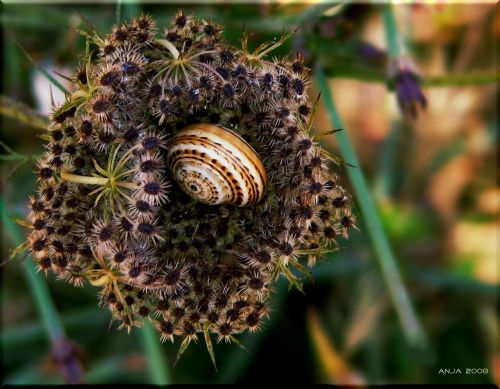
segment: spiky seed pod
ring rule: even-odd
[[[71,98],[53,113],[49,129],[50,141],[37,166],[38,192],[30,201],[29,223],[32,227],[27,242],[40,270],[56,272],[60,278],[79,286],[86,280],[100,289],[100,305],[108,306],[114,318],[129,329],[150,317],[164,341],[183,337],[182,350],[199,332],[216,334],[218,340],[229,341],[243,331],[257,331],[268,314],[268,298],[279,275],[284,275],[294,286],[301,287],[297,273],[306,271],[354,225],[349,196],[338,184],[338,178],[329,172],[330,161],[310,133],[314,108],[308,99],[309,74],[300,57],[270,60],[265,56],[287,38],[261,45],[255,52],[249,52],[245,34],[242,50],[229,46],[222,37],[223,26],[207,21],[200,22],[180,11],[161,36],[157,35],[155,21],[147,15],[115,28],[105,38],[91,33],[90,43],[98,47],[99,56],[86,58],[76,72]]]

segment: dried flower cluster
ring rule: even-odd
[[[83,63],[74,76],[74,88],[68,101],[54,112],[48,131],[50,138],[44,155],[38,163],[39,192],[31,199],[29,246],[40,270],[55,272],[59,277],[78,286],[86,280],[101,288],[100,301],[124,327],[138,326],[146,318],[151,319],[164,340],[183,339],[182,349],[201,332],[217,334],[218,340],[234,340],[233,334],[257,330],[268,313],[268,299],[275,281],[282,274],[300,288],[299,273],[304,273],[326,249],[335,248],[337,237],[344,236],[354,223],[348,194],[337,184],[337,176],[330,174],[331,156],[319,147],[311,133],[314,106],[308,99],[309,72],[300,58],[267,60],[267,54],[287,38],[263,45],[250,53],[244,34],[242,49],[231,47],[221,38],[222,26],[206,21],[198,21],[180,11],[160,36],[153,20],[146,15],[113,29],[111,34],[101,37],[96,32],[88,33],[88,49]],[[237,132],[259,153],[268,175],[269,183],[263,201],[246,207],[202,204],[187,196],[173,180],[165,159],[170,140],[180,130],[190,124],[199,122],[216,124]],[[89,49],[98,46],[97,56]]]

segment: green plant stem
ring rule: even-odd
[[[52,341],[53,341],[65,335],[64,328],[54,303],[51,297],[47,286],[43,278],[36,272],[36,267],[30,256],[22,264],[25,276],[29,285],[37,307],[41,316],[47,333]],[[10,236],[13,242],[18,245],[24,241],[22,235],[18,228],[10,219],[3,199],[0,199],[0,212],[2,216],[2,221],[5,229]]]
[[[393,58],[397,58],[403,54],[403,49],[398,32],[398,29],[394,13],[392,4],[390,2],[382,6],[382,15],[388,51],[390,56]]]
[[[139,16],[141,12],[141,7],[138,1],[136,0],[121,0],[122,2],[122,19],[126,20],[130,20],[131,18]]]
[[[379,199],[384,199],[392,195],[394,187],[395,175],[395,159],[398,142],[398,135],[402,129],[397,124],[393,124],[390,128],[388,133],[382,142],[374,187],[374,192]]]
[[[75,332],[97,328],[105,324],[109,319],[109,312],[102,310],[96,310],[95,305],[83,307],[66,312],[60,315],[64,328],[71,332]],[[19,347],[26,344],[33,344],[40,340],[44,334],[44,327],[37,321],[31,321],[3,328],[0,338],[0,346],[4,349],[11,349]]]
[[[30,158],[26,156],[19,154],[12,154],[10,155],[0,155],[0,161],[28,161]]]
[[[122,15],[122,0],[117,0],[115,15],[115,24],[118,25],[121,23]]]
[[[149,368],[151,373],[153,383],[156,385],[168,385],[172,383],[168,366],[168,364],[162,350],[158,335],[151,323],[147,320],[144,321],[144,326],[141,331],[142,337],[143,337],[144,347],[148,361]]]
[[[354,150],[345,131],[341,131],[336,133],[343,159],[349,163],[354,164],[358,168],[348,168],[347,171],[361,210],[361,216],[365,226],[365,230],[368,235],[380,266],[392,301],[408,340],[411,344],[422,346],[426,344],[426,337],[413,309],[411,302],[398,269],[397,264],[381,222],[373,199],[370,193]],[[322,96],[331,122],[334,128],[345,128],[334,103],[327,79],[320,65],[316,70],[316,82],[322,89]]]

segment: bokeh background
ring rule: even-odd
[[[407,309],[413,307],[420,327],[412,338],[398,316],[397,305],[389,293],[392,278],[380,270],[384,260],[374,249],[372,235],[360,206],[366,198],[356,198],[359,231],[339,243],[343,250],[332,254],[313,270],[314,282],[306,282],[303,294],[279,281],[273,298],[271,316],[260,333],[239,336],[247,352],[236,345],[215,344],[218,372],[214,370],[202,340],[188,349],[176,366],[172,367],[179,344],[161,343],[148,332],[135,328],[130,334],[117,330],[106,310],[97,308],[96,289],[89,284],[79,289],[38,273],[35,283],[29,259],[21,254],[13,261],[7,260],[12,249],[22,243],[25,230],[10,219],[26,215],[28,195],[35,189],[34,162],[43,145],[42,130],[52,102],[62,101],[63,95],[39,69],[43,68],[63,85],[67,82],[56,74],[70,75],[84,50],[84,39],[76,29],[88,29],[85,18],[101,33],[108,32],[119,16],[123,19],[146,12],[154,16],[160,27],[170,22],[180,4],[125,3],[115,4],[32,5],[2,4],[1,25],[3,32],[3,82],[1,96],[2,281],[1,296],[1,346],[4,384],[64,383],[63,369],[83,370],[84,383],[164,383],[241,382],[268,383],[307,382],[343,384],[423,383],[499,383],[498,296],[499,205],[498,164],[498,79],[497,54],[500,23],[497,4],[431,2],[390,7],[395,23],[388,29],[386,5],[271,2],[256,4],[209,3],[183,5],[185,12],[226,25],[225,38],[237,46],[244,26],[251,35],[251,45],[278,38],[283,31],[298,31],[275,54],[300,51],[314,70],[319,68],[329,81],[312,87],[311,93],[329,90],[358,159],[356,167],[341,166],[343,183],[350,188],[349,168],[363,173],[380,222],[378,234],[388,239],[409,300]],[[65,331],[61,347],[55,347],[46,322],[42,320],[38,286],[47,287],[58,318]],[[395,61],[390,39],[419,68],[420,80],[412,76],[409,87],[388,70]],[[317,114],[317,133],[332,130],[331,107],[320,104]],[[337,156],[340,152],[335,134],[321,138],[324,147]],[[416,103],[415,116],[403,113],[397,102],[398,95],[407,103]],[[422,90],[428,105],[424,108],[415,91]]]

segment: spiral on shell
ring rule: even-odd
[[[264,167],[257,153],[242,137],[230,130],[213,124],[197,123],[189,126],[181,130],[171,141],[167,156],[167,162],[173,177],[185,193],[202,203],[214,205],[219,204],[232,204],[241,207],[257,203],[263,198],[267,185],[267,175]]]

